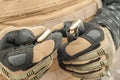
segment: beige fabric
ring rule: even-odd
[[[38,36],[42,34],[46,29],[44,26],[40,26],[32,27],[18,27],[10,26],[6,28],[1,31],[0,32],[0,39],[7,33],[14,30],[27,29],[33,32],[34,36]]]
[[[95,0],[41,0],[32,1],[26,0],[11,0],[7,1],[1,0],[0,9],[1,10],[0,15],[0,20],[1,24],[19,26],[24,26],[39,25],[41,24],[50,28],[56,24],[66,21],[79,19],[83,20],[88,18],[94,15],[95,15],[96,12],[98,8],[98,5],[100,5],[100,1],[98,4]]]
[[[72,56],[78,53],[79,52],[80,52],[86,49],[91,46],[90,42],[89,42],[83,38],[80,38],[76,39],[76,40],[71,42],[66,48],[67,49],[65,49],[67,53],[71,56]]]
[[[60,30],[64,27],[64,23],[60,23],[51,28],[51,31]]]

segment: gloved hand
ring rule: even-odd
[[[65,39],[66,37],[67,41],[68,42],[63,43],[60,47],[57,52],[58,52],[58,59],[60,67],[65,70],[72,73],[73,75],[82,79],[90,79],[88,80],[94,79],[98,79],[103,76],[106,75],[109,70],[110,65],[111,67],[112,62],[113,54],[115,50],[114,44],[109,31],[107,28],[99,26],[99,25],[91,23],[89,23],[78,21],[76,23],[72,21],[67,21],[69,22],[62,23],[58,25],[56,25],[53,29],[57,32],[61,32]]]
[[[5,29],[0,32],[0,60],[1,64],[0,67],[2,71],[3,74],[7,76],[10,80],[37,80],[48,70],[51,65],[53,60],[51,54],[54,50],[60,46],[62,37],[61,33],[57,32],[52,33],[44,27],[42,26],[39,26],[35,27],[9,27]],[[23,74],[18,75],[19,72]],[[15,74],[16,73],[18,74]]]

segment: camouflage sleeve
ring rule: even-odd
[[[114,3],[120,3],[120,0],[102,0],[102,1],[104,5],[108,5]]]
[[[95,18],[91,20],[91,22],[96,23],[104,27],[107,27],[111,33],[112,35],[112,36],[116,49],[120,46],[120,0],[103,0],[103,8],[99,9],[97,13]]]

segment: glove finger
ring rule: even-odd
[[[64,61],[62,62],[63,61],[59,62],[60,66],[61,67],[65,70],[72,72],[74,72],[83,73],[84,71],[84,73],[90,71],[94,71],[99,69],[105,66],[108,66],[108,60],[104,57],[100,58],[102,59],[99,58],[93,61],[89,61],[88,63],[83,63],[81,60],[81,64],[79,64],[76,62],[78,64],[65,64]]]
[[[105,60],[106,58],[106,56],[104,55],[94,58],[91,58],[87,60],[83,60],[79,59],[81,57],[74,59],[73,59],[69,61],[63,61],[63,64],[67,65],[71,64],[72,65],[82,65],[87,64],[91,62],[94,62],[98,60]]]
[[[89,74],[89,72],[85,74],[73,73],[72,74],[77,77],[84,79],[89,79],[87,80],[92,79],[94,80],[95,78],[95,80],[100,78],[107,74],[106,69],[105,71],[105,67],[97,71],[91,72]]]
[[[79,58],[73,59],[69,61],[63,61],[62,60],[63,64],[68,65],[86,65],[86,64],[98,61],[102,61],[106,59],[106,57],[107,56],[103,55],[96,58],[87,60],[82,60],[84,61],[79,60]]]
[[[106,60],[102,61],[98,61],[93,63],[91,63],[84,65],[79,65],[75,66],[77,65],[72,65],[66,66],[66,70],[69,70],[70,72],[81,73],[85,73],[90,72],[101,69],[103,67],[109,66],[108,65],[108,61]]]

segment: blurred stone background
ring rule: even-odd
[[[103,80],[120,80],[120,47],[116,52],[113,57],[113,63],[111,69],[112,77],[110,78],[106,77],[105,76]]]
[[[112,75],[114,76],[114,80],[120,80],[120,47],[114,55],[114,58],[112,67],[111,72],[112,70]]]

